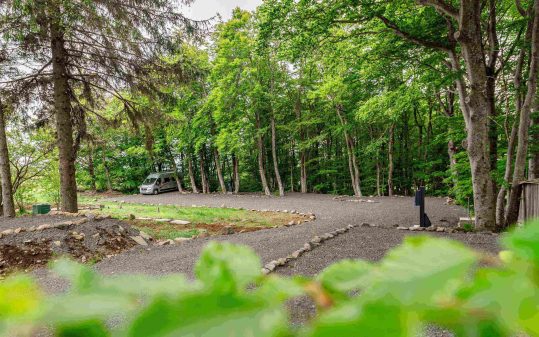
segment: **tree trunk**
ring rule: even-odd
[[[107,191],[110,192],[112,192],[112,185],[110,173],[107,163],[106,158],[106,154],[104,149],[102,149],[102,157],[103,165],[105,173],[107,187]]]
[[[504,181],[506,184],[510,184],[511,175],[512,171],[512,165],[515,145],[515,141],[517,137],[517,125],[516,120],[512,127],[512,128],[508,145],[506,164],[505,168],[504,177]],[[502,184],[499,191],[497,196],[496,207],[496,224],[505,224],[505,203],[507,191],[507,188],[505,184]]]
[[[195,178],[193,166],[192,155],[188,155],[188,171],[191,185],[192,193],[198,194],[200,192],[199,191],[196,184],[196,180]]]
[[[59,152],[59,167],[61,191],[61,206],[63,211],[74,213],[78,211],[77,198],[77,188],[75,176],[75,153],[73,143],[73,130],[71,118],[71,105],[68,80],[69,76],[67,71],[68,57],[65,47],[65,42],[61,26],[57,19],[53,19],[50,26],[52,61],[53,74],[52,79],[54,90],[54,106],[56,121],[57,141]]]
[[[264,149],[262,136],[260,133],[261,126],[260,125],[260,118],[258,112],[256,115],[256,128],[257,136],[258,160],[259,172],[262,186],[264,194],[269,196],[271,193],[269,189],[266,177],[266,171],[264,165]]]
[[[539,179],[539,129],[532,135],[533,149],[529,162],[529,168],[528,177],[530,180]],[[539,116],[532,120],[532,124],[535,127],[539,127]]]
[[[357,163],[355,153],[355,147],[352,139],[349,134],[347,129],[346,129],[348,125],[347,120],[343,113],[341,105],[337,105],[336,109],[337,115],[344,129],[344,134],[348,157],[350,175],[351,177],[351,182],[355,196],[361,197],[362,195],[360,187],[359,169]]]
[[[2,102],[0,102],[0,167],[1,193],[2,211],[3,209],[2,215],[6,217],[15,217],[15,209],[13,197],[13,189],[11,180],[11,176],[8,147],[7,142],[5,119],[5,108]]]
[[[239,165],[239,161],[235,154],[232,155],[233,169],[234,191],[234,194],[238,194],[240,189],[240,182]]]
[[[170,153],[171,157],[171,162],[173,167],[174,173],[174,177],[178,187],[178,191],[181,193],[185,192],[183,190],[182,182],[179,174],[177,165],[174,157]]]
[[[531,52],[531,60],[528,78],[527,91],[520,114],[517,149],[516,153],[515,162],[505,224],[506,226],[511,225],[517,222],[518,218],[520,204],[521,186],[520,184],[525,178],[526,159],[528,150],[529,136],[529,130],[531,119],[531,110],[535,97],[537,89],[537,78],[539,70],[539,0],[534,0],[533,21]]]
[[[222,194],[226,194],[227,191],[220,163],[220,156],[219,152],[217,148],[214,148],[214,159],[219,182]]]
[[[388,155],[388,178],[387,182],[388,188],[388,194],[389,196],[393,196],[393,177],[394,165],[393,161],[394,141],[394,130],[395,126],[396,125],[392,124],[389,131]]]
[[[205,159],[204,150],[200,150],[200,169],[201,179],[202,189],[202,193],[207,194],[209,193],[209,187],[207,175],[205,169]]]
[[[274,170],[279,192],[279,196],[284,196],[284,187],[281,178],[278,165],[276,146],[276,132],[275,119],[273,115],[271,117],[271,137],[272,155]]]
[[[377,157],[376,162],[376,188],[377,196],[380,197],[381,195],[381,169],[380,164],[379,157]]]

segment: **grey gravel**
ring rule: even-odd
[[[231,208],[282,210],[293,208],[301,213],[313,213],[316,217],[315,221],[287,227],[213,237],[210,240],[224,240],[250,246],[261,257],[263,264],[283,258],[300,249],[315,236],[322,236],[326,233],[334,233],[339,229],[346,228],[345,232],[300,255],[275,271],[284,275],[315,275],[331,263],[346,258],[360,258],[372,261],[380,260],[387,251],[400,243],[405,236],[418,234],[450,237],[461,241],[475,248],[494,253],[498,251],[497,236],[492,235],[476,234],[397,231],[396,226],[408,227],[418,224],[418,209],[413,206],[413,197],[394,197],[368,198],[374,202],[344,202],[358,198],[342,197],[336,198],[326,195],[291,193],[282,198],[265,196],[258,194],[228,195],[198,195],[171,193],[154,196],[143,196],[139,195],[116,197],[116,201],[179,205],[189,207],[193,205],[219,207],[224,204]],[[209,242],[210,238],[190,240],[180,245],[153,247],[142,250],[129,251],[102,261],[95,265],[96,270],[104,274],[141,273],[155,275],[161,275],[171,273],[184,273],[189,277],[193,277],[193,267],[203,247]],[[458,206],[445,204],[445,198],[426,198],[426,211],[434,226],[455,226],[459,218],[467,215],[466,211]],[[300,298],[290,302],[293,321],[300,322],[309,318],[315,308],[305,299]],[[51,277],[46,270],[39,270],[34,273],[48,292],[58,292],[65,289],[65,283]],[[433,331],[427,335],[448,336],[445,332]],[[352,230],[346,225],[353,225]],[[361,225],[367,222],[370,226]]]

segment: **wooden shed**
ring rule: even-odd
[[[519,222],[522,223],[529,220],[534,219],[539,219],[539,178],[538,180],[526,181],[521,183],[522,187],[522,192],[520,205],[519,216]]]

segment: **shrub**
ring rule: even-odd
[[[384,259],[377,263],[355,260],[344,260],[330,266],[313,279],[301,277],[288,278],[262,275],[260,261],[249,248],[225,243],[212,242],[203,251],[195,268],[196,281],[190,282],[178,274],[156,278],[145,276],[126,276],[102,277],[87,267],[65,260],[57,261],[52,268],[55,273],[70,280],[72,289],[65,294],[49,296],[43,294],[29,276],[12,276],[0,283],[0,333],[6,336],[31,335],[46,325],[58,336],[242,336],[307,336],[311,337],[382,336],[416,336],[425,325],[434,324],[454,331],[457,336],[509,336],[523,332],[531,336],[539,336],[539,223],[535,222],[505,236],[502,242],[507,249],[495,257],[474,251],[457,242],[433,237],[410,237],[400,246],[390,251]],[[318,313],[315,319],[301,328],[294,328],[289,324],[284,304],[289,298],[308,295],[318,304]]]

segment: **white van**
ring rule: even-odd
[[[173,172],[164,172],[160,173],[152,173],[147,177],[139,188],[141,194],[152,194],[156,195],[162,192],[179,190],[178,189],[177,183]]]

